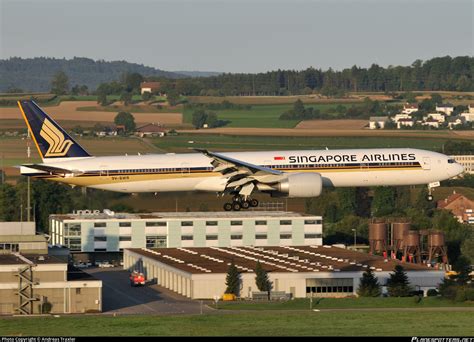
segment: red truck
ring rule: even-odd
[[[136,286],[145,285],[145,276],[143,273],[135,271],[133,271],[130,276],[129,278],[130,280],[130,285],[132,286]]]

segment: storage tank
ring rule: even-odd
[[[411,231],[407,231],[404,235],[403,242],[403,246],[406,247],[419,247],[420,243],[420,236],[418,231],[410,230]]]
[[[393,240],[403,240],[405,233],[409,231],[411,227],[411,224],[409,223],[395,222],[397,223],[393,223]]]
[[[386,240],[387,234],[386,224],[384,223],[370,223],[369,226],[369,240]]]
[[[444,232],[437,230],[433,230],[429,232],[428,237],[428,246],[431,247],[440,247],[445,246],[445,237]]]

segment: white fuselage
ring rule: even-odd
[[[345,187],[376,186],[395,186],[425,184],[441,181],[456,176],[464,170],[461,165],[452,162],[446,155],[434,152],[416,149],[346,149],[338,150],[276,151],[222,153],[222,155],[245,162],[290,173],[305,172],[313,172],[321,174],[324,186]],[[52,177],[47,174],[23,167],[22,173],[65,183],[113,191],[134,193],[139,192],[202,191],[220,192],[225,190],[226,176],[214,171],[210,158],[200,153],[184,153],[180,154],[166,154],[73,158],[66,158],[62,160],[45,160],[43,164],[74,171],[64,177]]]

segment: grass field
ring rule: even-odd
[[[448,307],[467,307],[474,308],[474,302],[462,302],[460,303],[436,297],[429,297],[423,298],[421,302],[416,303],[412,297],[374,298],[362,297],[358,298],[313,298],[312,309],[340,309],[375,308],[425,308]],[[310,308],[310,299],[296,299],[291,301],[279,302],[223,302],[218,304],[218,309],[231,310],[306,310]]]
[[[268,312],[210,315],[180,316],[130,316],[126,317],[100,316],[87,316],[35,318],[12,318],[0,320],[0,335],[17,336],[89,336],[203,336],[307,336],[467,336],[472,336],[474,332],[474,312],[445,311],[426,312],[419,311],[407,312],[310,312],[283,312]]]
[[[233,109],[225,110],[210,110],[217,113],[218,119],[228,121],[228,124],[224,127],[242,127],[265,128],[294,128],[301,120],[280,120],[279,118],[281,114],[293,107],[293,104],[269,104],[267,105],[253,105],[250,110],[237,110]],[[309,104],[305,107],[317,109],[324,113],[331,108],[335,108],[339,103],[333,103],[329,104]],[[192,123],[192,113],[196,110],[191,108],[185,108],[183,115],[184,115],[184,122],[188,123]],[[335,116],[337,114],[331,114]]]
[[[345,104],[361,102],[365,96],[355,96],[347,98],[326,98],[315,94],[316,95],[306,95],[284,96],[218,96],[220,97],[212,96],[188,96],[187,99],[192,103],[220,103],[223,101],[227,101],[237,104],[268,105],[269,104],[293,104],[296,100],[300,99],[306,104],[315,104],[330,103]],[[375,96],[383,96],[384,99],[389,99],[391,98],[380,93]],[[373,97],[370,94],[369,97]]]
[[[76,140],[89,152],[93,155],[118,155],[143,153],[156,153],[159,151],[146,144],[140,140],[135,138],[108,137],[106,138],[81,138]],[[40,157],[32,140],[30,144],[31,160],[27,159],[27,143],[26,139],[16,137],[14,138],[0,138],[0,167],[5,167],[33,162],[40,162]]]
[[[160,148],[172,152],[182,152],[194,148],[205,148],[218,151],[243,150],[270,150],[317,149],[360,148],[407,147],[431,150],[441,150],[443,145],[448,139],[389,137],[382,138],[378,137],[302,137],[280,136],[276,137],[268,136],[248,136],[207,134],[181,134],[177,136],[169,136],[153,140],[154,144]]]

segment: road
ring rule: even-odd
[[[103,313],[108,314],[199,314],[201,311],[201,302],[188,299],[157,285],[148,285],[141,287],[131,287],[128,277],[129,273],[117,267],[115,268],[90,268],[85,271],[96,278],[102,280],[103,284],[102,294],[103,308]],[[203,313],[208,313],[214,311],[208,307],[203,303],[202,307]]]

